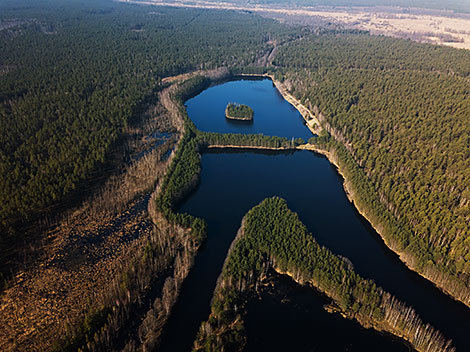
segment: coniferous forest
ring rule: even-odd
[[[268,273],[270,267],[281,273],[288,273],[295,281],[316,288],[330,297],[339,310],[349,317],[370,323],[382,330],[402,336],[418,351],[455,351],[450,342],[428,325],[424,324],[420,318],[414,311],[380,288],[371,280],[367,280],[356,274],[349,263],[318,244],[299,219],[288,207],[284,199],[276,197],[266,199],[249,211],[243,219],[241,228],[229,251],[212,300],[211,314],[207,322],[202,323],[195,345],[194,351],[215,351],[219,350],[242,351],[247,338],[244,336],[243,317],[246,313],[242,307],[249,296],[248,292],[252,291]]]
[[[140,127],[150,105],[166,121],[175,141],[166,159],[161,155],[161,171],[149,185],[144,212],[150,236],[118,258],[119,272],[108,292],[97,298],[90,286],[83,287],[86,307],[68,307],[74,319],[52,310],[43,326],[19,313],[21,325],[13,334],[0,325],[0,349],[10,350],[157,350],[161,334],[197,254],[207,235],[206,220],[177,212],[178,206],[198,183],[201,171],[200,155],[207,148],[239,147],[293,151],[300,146],[323,151],[339,168],[356,206],[400,259],[453,297],[470,307],[470,52],[344,29],[335,30],[291,25],[247,12],[135,5],[105,0],[21,0],[0,2],[0,296],[22,285],[42,297],[64,300],[69,292],[26,284],[42,266],[42,248],[48,247],[48,228],[70,221],[63,214],[91,201],[93,194],[129,164],[127,138]],[[451,343],[440,333],[424,323],[414,310],[355,272],[348,262],[320,245],[281,198],[266,199],[245,216],[243,226],[227,257],[212,303],[210,318],[201,326],[195,350],[240,350],[245,344],[242,305],[272,268],[325,293],[341,313],[369,326],[403,336],[419,351],[454,351]],[[199,131],[186,112],[184,102],[214,83],[238,74],[268,74],[314,114],[321,133],[307,141],[266,135],[226,134]],[[65,252],[43,261],[67,273],[80,271],[62,259],[80,252]],[[13,307],[17,295],[0,297],[15,315],[28,307]],[[254,115],[252,109],[242,104],[236,116]],[[76,226],[71,224],[66,236],[86,236],[88,230],[76,235]],[[44,337],[39,343],[28,336],[31,331]],[[30,239],[42,242],[37,250]]]
[[[252,120],[253,118],[253,110],[248,106],[243,104],[229,103],[226,108],[225,113],[227,118],[230,118],[244,120]]]
[[[352,156],[365,180],[372,185],[377,205],[367,204],[368,208],[383,206],[401,226],[395,230],[391,240],[399,251],[409,251],[419,266],[432,277],[440,277],[439,271],[459,278],[460,284],[456,284],[458,292],[469,284],[469,247],[466,240],[470,231],[470,153],[470,105],[467,98],[469,91],[470,64],[468,51],[445,48],[382,37],[376,39],[359,33],[341,36],[329,35],[307,37],[291,45],[280,48],[274,64],[283,67],[294,94],[321,116],[334,139],[342,144]],[[468,293],[462,293],[461,299],[468,301]]]
[[[216,21],[208,11],[160,9],[152,11],[144,7],[122,5],[108,1],[90,2],[71,1],[67,6],[55,1],[27,1],[20,8],[13,2],[3,5],[1,16],[4,20],[21,16],[26,20],[19,26],[0,31],[0,64],[6,73],[0,74],[0,190],[0,218],[2,241],[6,241],[6,235],[19,236],[18,226],[64,200],[69,196],[82,192],[86,182],[104,172],[112,149],[138,112],[140,105],[156,91],[161,78],[194,70],[236,65],[251,65],[270,45],[266,43],[272,39],[283,40],[291,36],[293,32],[273,21],[225,11]]]

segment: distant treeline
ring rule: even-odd
[[[341,312],[367,326],[371,325],[379,329],[404,337],[419,351],[455,351],[450,343],[438,332],[428,325],[423,323],[413,309],[398,301],[380,288],[371,280],[364,279],[355,273],[350,263],[318,244],[299,219],[296,213],[291,211],[284,200],[274,196],[265,200],[250,210],[243,219],[242,226],[230,250],[226,260],[213,297],[210,316],[207,322],[202,323],[195,345],[194,351],[242,351],[246,341],[243,325],[244,305],[248,291],[253,290],[271,267],[282,273],[288,273],[297,282],[309,284],[323,292],[329,297]]]
[[[347,7],[356,6],[362,7],[366,6],[375,7],[385,6],[387,7],[394,6],[403,7],[402,11],[408,11],[410,4],[407,0],[286,0],[255,0],[250,2],[254,4],[270,4],[287,6],[328,6],[332,7],[339,6]],[[442,10],[447,10],[461,12],[470,12],[470,5],[464,0],[455,0],[444,2],[437,0],[414,0],[412,5],[415,11],[419,11],[415,8]],[[228,0],[229,3],[237,3],[246,4],[246,2],[242,0]]]

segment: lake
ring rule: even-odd
[[[453,339],[458,351],[470,351],[470,344],[466,335],[470,328],[470,309],[452,299],[437,289],[428,281],[408,269],[384,244],[380,237],[348,200],[342,186],[342,179],[326,158],[309,151],[281,152],[266,152],[223,149],[206,152],[201,157],[202,169],[199,186],[179,205],[178,212],[186,212],[205,219],[208,225],[207,239],[197,255],[195,264],[183,285],[179,300],[176,304],[162,338],[162,351],[189,351],[196,336],[200,323],[208,318],[212,294],[229,247],[246,212],[265,198],[276,195],[286,199],[289,207],[296,212],[320,244],[324,245],[334,252],[350,259],[358,273],[364,277],[373,279],[380,286],[401,300],[414,307],[423,320],[437,328],[449,339]],[[329,346],[329,351],[375,351],[379,345],[381,351],[407,351],[408,347],[394,338],[364,329],[356,323],[325,312],[321,307],[325,304],[325,298],[310,289],[301,288],[290,280],[283,279],[281,293],[267,293],[265,299],[250,301],[246,318],[248,342],[247,350],[269,349],[275,351],[284,351],[295,342],[295,350],[316,351]],[[298,112],[282,98],[269,79],[249,80],[242,79],[213,86],[186,102],[188,114],[199,129],[205,131],[273,134],[286,137],[300,137],[307,140],[311,135]],[[235,124],[225,120],[224,111],[227,102],[235,102],[249,105],[255,111],[254,122],[245,126],[243,122]],[[291,292],[288,303],[281,302],[282,292]]]

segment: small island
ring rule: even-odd
[[[226,118],[231,119],[249,121],[253,120],[253,116],[254,114],[253,109],[246,105],[242,104],[233,103],[229,103],[226,108],[225,110],[225,114]]]

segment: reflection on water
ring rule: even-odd
[[[246,351],[250,352],[265,351],[318,351],[341,352],[345,351],[356,352],[373,351],[388,352],[407,352],[412,349],[395,336],[382,334],[371,329],[367,330],[361,327],[359,323],[345,319],[339,315],[326,312],[323,306],[329,302],[327,298],[310,288],[299,286],[290,278],[273,273],[273,278],[269,279],[262,288],[259,297],[250,300],[247,305],[248,314],[245,318],[245,328],[248,333]]]

